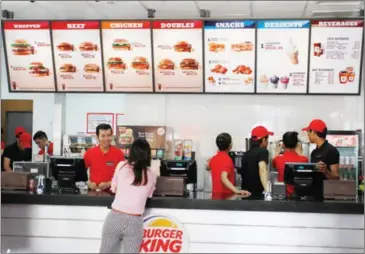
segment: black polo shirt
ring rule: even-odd
[[[2,157],[2,171],[4,171],[4,164],[3,159],[5,158],[9,158],[10,160],[10,167],[13,168],[13,162],[16,161],[31,161],[32,159],[32,151],[31,149],[27,149],[23,151],[20,150],[16,142],[10,145],[5,148]]]
[[[332,170],[330,168],[331,165],[339,164],[340,155],[336,147],[335,147],[326,141],[319,147],[318,147],[312,151],[311,156],[311,162],[313,163],[317,163],[321,161],[325,163],[327,166],[328,170]]]
[[[268,150],[260,147],[256,147],[251,149],[244,154],[242,161],[242,169],[240,173],[242,177],[242,189],[250,191],[252,196],[258,197],[262,197],[262,192],[263,194],[264,189],[262,185],[259,173],[259,162],[263,161],[268,165],[269,158],[269,154]]]

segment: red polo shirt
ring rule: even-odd
[[[282,182],[284,181],[284,177],[285,163],[294,162],[294,163],[298,163],[303,162],[301,163],[306,163],[309,161],[307,157],[298,154],[297,152],[293,151],[285,151],[283,154],[275,157],[272,162],[273,163],[273,167],[277,169],[278,173],[278,182]],[[290,185],[287,185],[286,188],[287,195],[292,195],[294,192],[294,186]]]
[[[119,149],[113,146],[110,147],[107,153],[102,152],[99,146],[97,146],[87,150],[84,156],[85,167],[90,169],[89,177],[90,175],[90,181],[96,183],[98,186],[102,182],[110,182],[113,177],[115,169],[119,162],[124,161],[124,156],[123,152]]]
[[[48,155],[53,155],[53,146],[54,146],[52,142],[49,142],[48,151]],[[45,153],[45,149],[41,149],[38,154],[41,155],[43,155]]]
[[[227,172],[229,181],[234,185],[235,183],[235,176],[234,165],[232,159],[228,154],[229,153],[220,151],[210,160],[209,167],[211,169],[212,183],[212,192],[214,197],[218,195],[228,194],[232,194],[232,193],[229,189],[224,186],[221,180],[221,175],[223,172]]]

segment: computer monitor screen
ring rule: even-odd
[[[312,199],[319,200],[323,200],[323,182],[324,178],[323,173],[317,170],[315,163],[285,163],[284,179],[284,183],[289,184],[294,186],[295,197]]]
[[[87,169],[86,169],[84,161],[82,158],[75,158],[69,157],[71,158],[63,157],[52,157],[50,158],[51,162],[50,165],[52,170],[52,174],[55,179],[58,180],[58,172],[62,171],[64,172],[75,173],[75,182],[79,182],[83,181],[84,182],[88,181]]]
[[[13,172],[21,172],[30,173],[30,174],[35,176],[39,175],[43,175],[46,177],[50,177],[51,175],[49,171],[49,164],[46,162],[14,162],[13,165]]]

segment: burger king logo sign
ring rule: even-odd
[[[177,220],[167,216],[148,216],[144,218],[144,234],[140,252],[143,253],[185,253],[189,252],[189,242],[187,233],[182,224]]]

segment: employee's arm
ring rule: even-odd
[[[11,164],[11,160],[9,158],[5,157],[4,158],[3,166],[5,171],[10,172],[12,171],[11,165],[9,164]]]
[[[229,180],[228,177],[228,173],[225,171],[224,170],[221,174],[221,180],[224,186],[230,190],[235,194],[237,194],[245,196],[249,196],[251,194],[248,191],[242,190],[237,189]]]
[[[338,151],[336,150],[331,153],[327,163],[329,164],[327,165],[321,161],[317,164],[317,166],[323,173],[326,177],[328,179],[334,180],[338,180],[339,178],[339,161],[340,155]]]
[[[265,192],[269,191],[268,190],[268,178],[267,167],[267,163],[264,161],[260,161],[259,164],[259,174],[262,186],[263,186]]]

